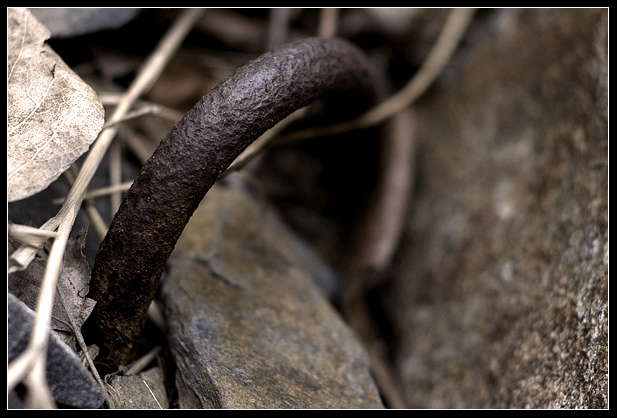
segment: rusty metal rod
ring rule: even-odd
[[[374,87],[367,60],[361,50],[345,40],[327,38],[310,38],[289,44],[255,59],[224,80],[198,102],[170,131],[138,175],[115,216],[97,254],[90,283],[90,296],[97,301],[94,317],[96,341],[101,349],[97,362],[102,366],[112,368],[128,363],[134,356],[138,338],[145,323],[149,304],[153,300],[166,262],[187,222],[204,196],[220,175],[248,145],[279,121],[297,109],[335,92],[355,93],[353,103],[365,102],[364,111],[375,98]]]

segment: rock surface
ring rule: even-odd
[[[159,368],[155,367],[139,374],[127,376],[114,376],[109,384],[113,389],[110,393],[114,403],[114,407],[120,409],[165,409],[170,408],[164,383],[163,371]]]
[[[88,370],[83,366],[75,353],[52,332],[49,338],[47,356],[47,365],[46,369],[47,381],[52,395],[57,404],[62,407],[83,408],[100,408],[105,400],[105,395]],[[28,345],[32,330],[35,314],[28,306],[8,292],[7,297],[7,358],[9,363],[22,353]],[[9,404],[9,408],[20,407],[18,399],[11,395]]]
[[[208,194],[186,228],[169,263],[170,268],[161,290],[169,325],[169,344],[177,366],[176,380],[181,408],[382,408],[382,403],[369,371],[368,359],[360,344],[323,295],[312,282],[309,274],[295,254],[288,233],[274,212],[257,199],[237,189],[216,185]]]
[[[608,408],[608,13],[606,9],[518,9],[499,11],[490,35],[474,39],[457,75],[417,106],[420,117],[418,167],[418,181],[405,236],[392,272],[394,283],[387,301],[399,341],[396,350],[396,361],[410,406],[421,408]]]

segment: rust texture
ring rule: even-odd
[[[338,39],[311,38],[289,44],[259,57],[238,70],[234,75],[224,80],[198,102],[171,130],[138,175],[115,216],[97,254],[90,284],[90,294],[97,302],[95,313],[97,343],[102,351],[97,360],[103,366],[113,368],[129,362],[135,354],[137,340],[145,323],[148,307],[155,295],[165,264],[186,224],[203,197],[220,175],[246,147],[263,133],[296,109],[335,92],[353,92],[354,103],[365,102],[367,106],[374,97],[373,83],[365,56],[358,48],[346,41]]]

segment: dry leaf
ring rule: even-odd
[[[77,76],[45,42],[50,33],[26,8],[7,8],[7,193],[8,201],[19,200],[30,196],[44,189],[72,164],[76,159],[88,150],[89,146],[96,138],[104,123],[104,109],[95,92]]]
[[[79,330],[94,308],[95,301],[86,297],[89,290],[88,284],[90,277],[90,271],[88,263],[82,251],[85,244],[86,229],[82,229],[75,239],[69,239],[63,260],[62,271],[58,279],[57,291],[53,306],[51,328],[72,333]],[[41,282],[45,270],[46,262],[42,257],[36,257],[25,270],[13,273],[8,276],[8,290],[32,309],[35,310],[41,288]],[[70,314],[78,330],[73,330],[69,316]],[[9,251],[12,251],[13,242],[9,239]]]
[[[58,283],[57,291],[60,297],[60,301],[64,308],[64,313],[72,317],[78,331],[86,320],[92,311],[96,302],[92,299],[86,297],[89,291],[90,270],[89,265],[83,253],[86,237],[86,230],[84,227],[79,233],[75,240],[69,240],[67,244],[63,260],[63,268]],[[62,311],[60,311],[58,316],[62,315]]]

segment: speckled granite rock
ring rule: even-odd
[[[288,232],[274,213],[259,201],[238,190],[217,185],[211,190],[185,230],[170,261],[169,274],[161,289],[169,325],[169,342],[177,367],[176,380],[181,408],[379,408],[383,406],[369,371],[368,359],[360,344],[312,281],[307,271],[294,253]]]
[[[397,364],[410,406],[424,408],[608,408],[608,69],[607,46],[607,9],[502,9],[489,36],[476,37],[461,64],[458,75],[417,106],[421,122],[419,128],[418,182],[408,226],[393,273],[395,280],[388,302],[400,342],[396,350]]]

